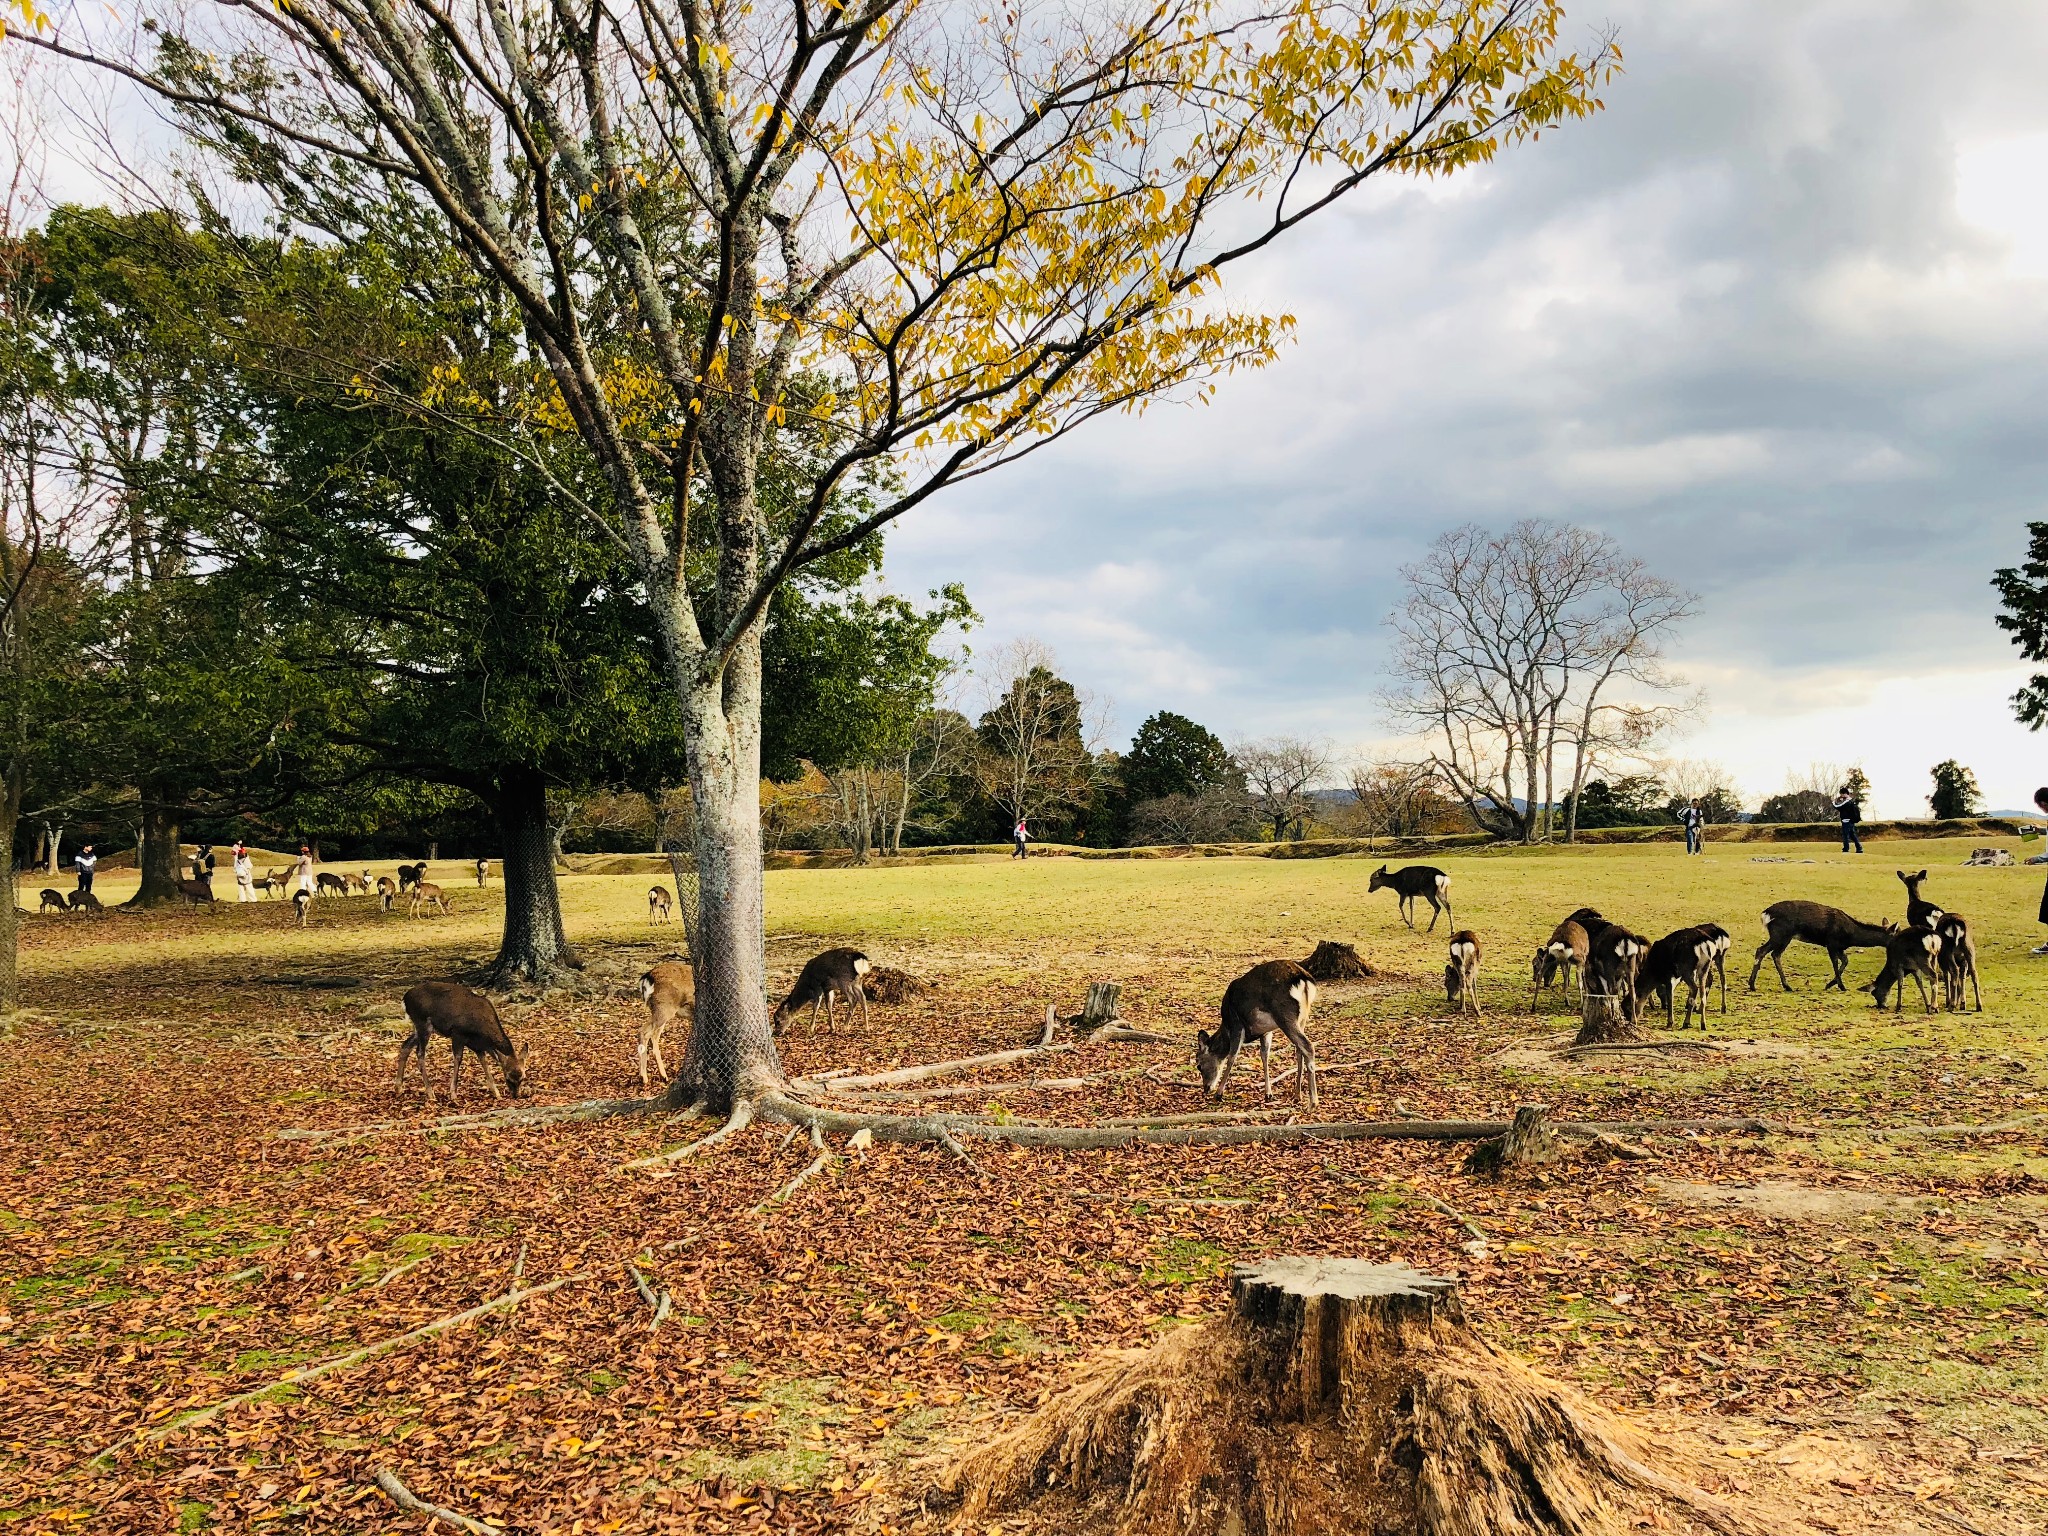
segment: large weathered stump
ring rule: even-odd
[[[1629,1016],[1630,995],[1624,991],[1603,989],[1597,979],[1584,990],[1582,1000],[1582,1025],[1572,1043],[1574,1047],[1594,1045],[1637,1042],[1645,1038]]]
[[[1559,1151],[1556,1139],[1548,1124],[1549,1106],[1527,1103],[1518,1108],[1509,1129],[1503,1136],[1480,1144],[1468,1155],[1464,1167],[1468,1174],[1499,1174],[1513,1168],[1532,1166],[1555,1161]]]
[[[957,1520],[1028,1511],[1031,1528],[1059,1526],[1077,1536],[1315,1536],[1620,1536],[1645,1506],[1663,1502],[1691,1522],[1730,1534],[1752,1527],[1703,1492],[1647,1467],[1629,1434],[1595,1405],[1492,1347],[1471,1328],[1452,1279],[1347,1259],[1285,1257],[1237,1267],[1230,1315],[1175,1331],[1156,1347],[1096,1364],[1012,1431],[963,1455],[946,1473],[936,1494]]]

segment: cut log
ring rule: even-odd
[[[1534,1166],[1554,1161],[1558,1155],[1558,1146],[1548,1122],[1549,1107],[1538,1103],[1520,1106],[1507,1132],[1499,1138],[1482,1143],[1469,1154],[1465,1163],[1465,1172],[1475,1174],[1499,1174],[1515,1168]]]
[[[1470,1326],[1453,1279],[1347,1259],[1287,1257],[1238,1267],[1231,1280],[1235,1306],[1228,1316],[1177,1330],[1154,1348],[1093,1364],[1016,1429],[965,1454],[946,1471],[933,1498],[954,1505],[962,1524],[1018,1512],[1030,1528],[1169,1536],[1289,1536],[1310,1531],[1420,1536],[1619,1536],[1661,1502],[1724,1534],[1762,1529],[1702,1491],[1649,1466],[1632,1434],[1591,1402],[1491,1346]]]
[[[1571,1044],[1574,1048],[1598,1045],[1639,1042],[1644,1038],[1625,1010],[1626,995],[1618,992],[1609,993],[1588,986],[1583,995],[1581,1027]]]
[[[1360,957],[1353,946],[1328,940],[1318,943],[1310,956],[1302,962],[1302,967],[1318,983],[1368,979],[1378,974],[1374,968]]]
[[[1115,982],[1099,981],[1090,984],[1077,1027],[1082,1030],[1090,1030],[1119,1018],[1118,1007],[1121,986]]]

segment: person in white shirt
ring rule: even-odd
[[[309,898],[313,896],[315,888],[313,869],[313,859],[309,845],[302,844],[295,871],[295,884],[297,890],[305,893]]]
[[[1028,843],[1030,836],[1025,819],[1020,817],[1013,830],[1014,858],[1028,858]]]
[[[244,844],[238,840],[234,846],[232,868],[237,890],[237,902],[252,902],[256,900],[253,888],[253,862]]]

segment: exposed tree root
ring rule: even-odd
[[[834,1090],[886,1087],[995,1066],[1075,1049],[1071,1042],[1058,1042],[1048,1045],[1034,1045],[979,1056],[955,1059],[871,1074],[851,1074],[835,1071],[817,1077],[796,1079],[793,1084],[800,1092],[812,1084],[829,1083]]]
[[[740,1100],[722,1127],[716,1131],[676,1149],[627,1162],[621,1166],[628,1169],[658,1169],[718,1145],[745,1130],[753,1121],[756,1111],[752,1100]]]
[[[757,1216],[785,1200],[804,1184],[838,1160],[826,1145],[821,1131],[814,1125],[810,1130],[811,1143],[817,1153],[811,1163],[774,1192],[751,1208],[748,1214]]]
[[[1651,1464],[1638,1438],[1594,1403],[1490,1345],[1468,1325],[1450,1282],[1402,1269],[1332,1260],[1279,1259],[1238,1271],[1234,1314],[1175,1331],[1154,1348],[1089,1365],[1079,1380],[1010,1432],[970,1450],[944,1472],[932,1496],[960,1526],[1024,1511],[1033,1528],[1061,1528],[1081,1536],[1206,1536],[1220,1530],[1274,1536],[1311,1531],[1400,1532],[1407,1536],[1619,1536],[1645,1515],[1665,1523],[1661,1510],[1728,1536],[1788,1530],[1788,1522],[1761,1523]]]
[[[499,1529],[455,1511],[426,1502],[414,1495],[391,1469],[382,1469],[376,1475],[376,1484],[402,1509],[450,1524],[479,1536],[503,1536]]]
[[[423,1121],[386,1121],[325,1128],[287,1128],[276,1133],[279,1139],[298,1141],[356,1141],[391,1135],[424,1134],[446,1130],[461,1130],[593,1121],[653,1113],[665,1106],[665,1097],[637,1099],[580,1101],[566,1105],[515,1107]]]

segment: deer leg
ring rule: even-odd
[[[662,1048],[665,1029],[656,1031],[653,1041],[654,1054],[657,1068],[664,1083],[670,1080],[669,1070],[666,1066],[664,1053]]]
[[[1412,906],[1413,898],[1404,895],[1399,898],[1398,904],[1403,920],[1412,930],[1415,926],[1412,914]]]
[[[854,997],[858,1001],[861,1025],[863,1029],[867,1029],[869,1022],[869,1015],[868,1002],[863,985],[857,979],[854,986]]]
[[[1271,1071],[1271,1059],[1272,1053],[1271,1032],[1259,1037],[1261,1057],[1261,1074],[1265,1097],[1270,1100],[1272,1094]]]
[[[1433,933],[1442,911],[1442,906],[1435,897],[1431,895],[1432,913],[1432,920],[1426,932]]]
[[[451,1040],[451,1072],[449,1088],[449,1095],[451,1106],[459,1103],[459,1075],[464,1053],[464,1049],[460,1042]]]
[[[1845,949],[1829,952],[1834,972],[1833,978],[1824,989],[1846,990],[1845,975],[1849,952]]]
[[[1316,1074],[1313,1047],[1298,1022],[1292,1025],[1281,1025],[1282,1031],[1287,1037],[1296,1057],[1296,1079],[1297,1099],[1311,1106],[1319,1104],[1319,1087]]]

